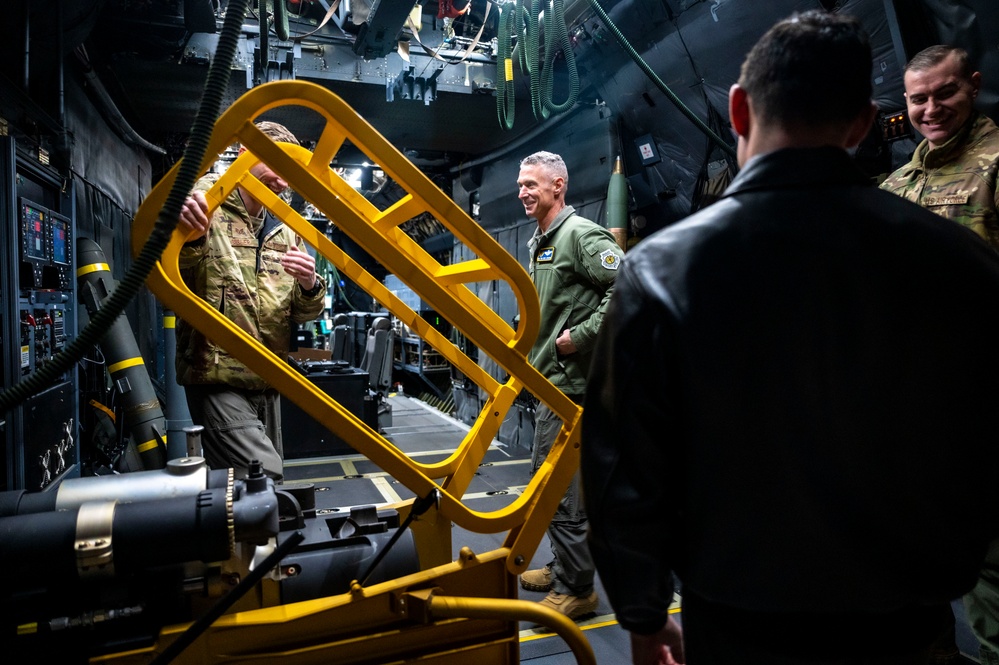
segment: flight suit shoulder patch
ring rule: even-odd
[[[600,253],[600,258],[602,267],[609,270],[617,270],[621,262],[620,256],[612,249],[607,249]]]

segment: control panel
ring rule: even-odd
[[[70,217],[53,208],[72,198],[61,196],[44,174],[26,171],[17,182],[19,192],[8,200],[14,213],[13,222],[5,231],[0,245],[3,249],[4,274],[11,277],[0,295],[3,317],[11,323],[4,330],[14,343],[4,346],[3,366],[6,378],[16,383],[44,369],[74,339],[76,327],[75,227]],[[75,368],[63,372],[50,387],[28,398],[13,411],[0,438],[4,445],[4,459],[7,487],[37,490],[46,488],[65,476],[79,473],[79,452],[76,442],[79,430],[77,373]]]
[[[41,205],[22,197],[19,203],[20,231],[20,289],[71,290],[74,277],[72,273],[73,249],[72,226],[69,219]]]
[[[67,345],[69,341],[67,326],[67,303],[63,292],[33,292],[30,298],[21,298],[19,302],[20,336],[20,374],[24,376],[40,369]]]
[[[40,369],[65,347],[69,340],[67,321],[72,317],[72,312],[66,309],[73,306],[72,293],[75,288],[75,276],[73,272],[73,226],[68,218],[28,198],[22,197],[18,200],[19,226],[19,289],[18,306],[20,375],[26,376]]]
[[[900,111],[892,113],[880,115],[880,124],[884,141],[890,142],[913,137],[913,133],[911,127],[908,122],[906,111]]]
[[[0,390],[7,391],[45,371],[44,388],[36,388],[0,415],[0,490],[39,490],[58,485],[62,479],[80,475],[82,469],[79,439],[81,428],[79,404],[81,400],[79,365],[54,374],[54,359],[68,348],[77,334],[78,311],[76,274],[77,252],[77,182],[67,174],[31,158],[32,152],[18,149],[16,138],[0,132],[0,255]]]

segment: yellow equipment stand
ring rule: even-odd
[[[211,213],[240,184],[344,274],[432,346],[488,396],[480,415],[456,451],[438,464],[421,464],[410,458],[194,294],[183,284],[177,258],[186,237],[177,231],[147,283],[163,305],[213,339],[313,417],[420,497],[439,489],[441,503],[412,523],[422,569],[417,573],[365,588],[356,583],[348,594],[285,605],[271,605],[265,592],[258,593],[259,608],[225,614],[173,662],[182,663],[367,663],[502,664],[519,662],[518,619],[546,624],[566,639],[581,664],[595,663],[588,641],[572,621],[535,603],[517,600],[516,576],[525,570],[578,466],[581,410],[526,361],[537,335],[540,309],[535,289],[522,265],[340,98],[317,84],[280,80],[254,88],[234,103],[217,121],[202,167],[203,173],[227,147],[237,142],[246,148],[206,195]],[[552,450],[521,496],[503,509],[485,513],[469,509],[461,499],[516,396],[526,388],[566,423]],[[504,384],[497,381],[259,181],[248,170],[260,160],[268,166],[439,313],[511,376]],[[329,166],[346,140],[361,150],[408,194],[385,210],[378,210]],[[319,114],[326,123],[314,150],[272,141],[256,128],[253,122],[272,108],[297,105]],[[454,265],[442,265],[399,229],[401,224],[422,213],[432,214],[477,257]],[[516,331],[480,300],[467,284],[504,280],[517,298],[521,323]],[[137,253],[150,234],[177,174],[176,165],[150,193],[136,215],[132,249]],[[476,533],[506,533],[502,548],[481,554],[463,547],[457,560],[452,560],[451,523]],[[91,662],[146,663],[185,631],[186,625],[164,627],[155,647],[94,658]],[[405,516],[412,501],[395,506]]]

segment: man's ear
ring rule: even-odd
[[[878,111],[878,107],[875,102],[871,102],[868,108],[864,111],[860,113],[850,126],[849,134],[847,138],[846,147],[851,148],[857,146],[869,133],[873,124]]]
[[[750,121],[749,100],[748,93],[737,84],[733,84],[730,89],[729,98],[729,113],[731,125],[736,134],[742,137],[747,137],[750,130]]]

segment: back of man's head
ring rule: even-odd
[[[859,21],[855,17],[818,10],[812,10],[783,19],[766,32],[751,50],[742,66],[739,85],[746,90],[752,100],[754,110],[761,119],[788,128],[806,128],[810,125],[835,125],[848,123],[870,107],[872,60],[869,38]]]
[[[290,143],[296,145],[301,145],[294,134],[283,125],[279,123],[270,121],[259,121],[254,124],[263,133],[274,141]]]

